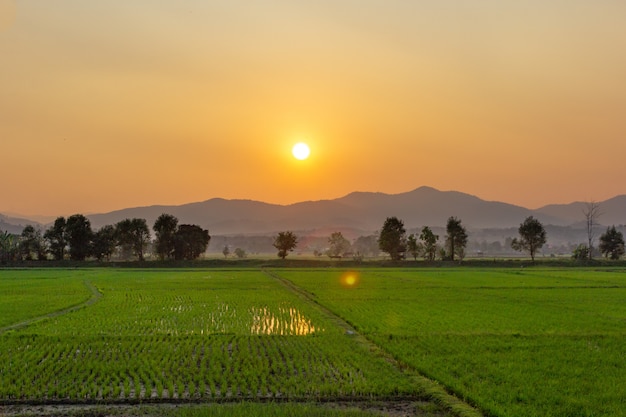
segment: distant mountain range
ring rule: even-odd
[[[311,233],[332,230],[349,230],[351,235],[370,234],[380,229],[386,217],[395,216],[402,219],[407,228],[414,229],[427,225],[433,227],[444,227],[448,217],[456,215],[469,230],[517,228],[527,216],[533,215],[545,225],[576,228],[582,228],[585,202],[551,205],[534,210],[502,202],[486,201],[475,196],[455,191],[440,191],[430,187],[421,187],[411,191],[398,194],[391,194],[368,192],[355,192],[333,200],[308,201],[287,205],[278,205],[249,200],[229,200],[216,198],[205,201],[175,206],[155,206],[131,208],[100,214],[87,215],[95,230],[106,224],[114,224],[125,218],[145,218],[151,227],[158,216],[164,212],[178,217],[180,223],[196,224],[209,230],[212,235],[265,235],[284,230]],[[602,214],[599,218],[599,223],[606,225],[626,224],[626,194],[600,202]],[[24,225],[30,224],[45,226],[33,220],[0,215],[0,230],[18,233]]]

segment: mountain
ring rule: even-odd
[[[32,225],[41,228],[42,226],[41,224],[35,221],[23,218],[17,217],[11,217],[7,215],[0,214],[0,232],[5,231],[12,234],[20,234],[26,225]]]
[[[398,194],[389,194],[369,192],[355,192],[334,200],[307,201],[288,205],[277,205],[248,200],[227,200],[218,198],[205,201],[177,206],[155,206],[126,209],[103,214],[88,215],[95,229],[107,224],[113,224],[123,219],[136,217],[145,218],[150,226],[161,213],[168,213],[177,217],[181,223],[197,224],[215,234],[267,234],[282,230],[309,231],[332,228],[343,228],[366,233],[374,232],[380,228],[386,217],[396,216],[403,220],[407,228],[415,228],[427,225],[445,225],[448,217],[453,216],[460,218],[467,227],[472,229],[514,227],[520,224],[525,217],[536,214],[531,210],[506,203],[487,201],[471,195],[454,191],[441,191],[428,187],[421,187],[412,191]],[[541,213],[540,220],[545,223],[562,224],[562,220],[549,213]]]
[[[588,203],[582,202],[574,202],[567,204],[554,204],[545,206],[535,210],[538,216],[549,216],[561,219],[562,223],[560,225],[576,225],[580,227],[584,227],[584,212]],[[626,224],[626,195],[620,195],[599,203],[600,205],[600,214],[597,219],[598,223],[605,225],[617,225]]]
[[[402,219],[407,229],[414,230],[426,225],[433,227],[444,227],[449,216],[454,216],[460,219],[469,230],[496,229],[510,229],[514,231],[527,216],[533,215],[546,225],[579,229],[584,217],[582,213],[586,203],[578,202],[567,204],[548,205],[535,210],[501,202],[483,200],[475,196],[456,191],[442,191],[429,187],[422,187],[398,195],[373,192],[354,192],[343,197],[331,200],[308,201],[287,205],[280,205],[248,200],[215,198],[206,201],[174,206],[159,205],[124,209],[106,213],[87,215],[95,230],[107,224],[114,224],[126,218],[144,218],[151,228],[159,214],[166,213],[176,216],[181,224],[196,224],[210,231],[211,235],[268,235],[284,230],[305,231],[312,235],[340,230],[347,236],[373,233],[381,227],[386,217],[395,216]],[[626,194],[599,203],[602,214],[597,221],[603,225],[618,225],[626,223]],[[0,229],[19,233],[25,224],[37,224],[37,222],[0,215]]]

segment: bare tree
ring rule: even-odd
[[[601,214],[600,208],[600,204],[592,200],[587,202],[583,210],[583,214],[585,218],[585,222],[588,241],[588,257],[590,261],[592,259],[593,247],[594,242],[596,233],[593,227],[598,225],[597,220]]]

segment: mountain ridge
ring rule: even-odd
[[[217,197],[202,201],[178,205],[156,205],[127,208],[104,213],[87,214],[93,228],[97,229],[106,224],[114,224],[123,219],[136,217],[145,219],[150,227],[160,214],[167,213],[176,216],[181,224],[186,223],[197,224],[215,234],[231,235],[244,234],[254,235],[274,233],[281,230],[308,231],[331,228],[348,229],[364,233],[372,233],[379,229],[387,217],[395,216],[402,219],[407,228],[445,226],[448,216],[458,217],[468,229],[515,228],[528,216],[534,216],[546,225],[574,227],[584,219],[583,210],[586,203],[578,201],[567,204],[550,204],[534,210],[505,202],[484,200],[474,195],[458,191],[443,191],[425,185],[413,190],[395,194],[379,192],[355,191],[335,199],[311,200],[282,205],[247,199],[228,199]],[[626,224],[626,195],[619,195],[599,203],[602,214],[599,219],[599,224]],[[27,224],[42,224],[28,219],[0,216],[0,229],[7,225],[16,226],[16,220],[23,226]]]

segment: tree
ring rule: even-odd
[[[20,236],[19,249],[20,255],[23,259],[32,260],[34,254],[38,260],[44,260],[46,255],[45,244],[40,230],[36,229],[31,225],[24,226],[24,228]]]
[[[294,250],[297,245],[297,237],[293,232],[289,231],[281,232],[274,238],[273,246],[278,250],[278,256],[284,260],[289,252]]]
[[[160,260],[164,260],[173,257],[173,253],[175,248],[175,236],[178,224],[178,220],[175,216],[168,214],[161,214],[156,220],[153,226],[153,229],[155,233],[155,251]]]
[[[423,245],[418,240],[415,234],[412,234],[408,236],[407,241],[407,249],[410,254],[414,257],[414,260],[417,260],[417,257],[422,253],[423,249]]]
[[[225,258],[227,258],[230,253],[230,249],[229,249],[228,245],[225,245],[222,252]]]
[[[341,232],[334,232],[328,239],[329,248],[326,254],[331,258],[340,258],[350,251],[351,247],[350,242],[343,236]]]
[[[91,254],[91,244],[93,236],[90,222],[83,214],[76,214],[69,217],[67,220],[65,228],[69,249],[70,259],[75,260],[82,261]]]
[[[546,243],[546,233],[544,228],[540,221],[529,215],[519,227],[518,231],[520,238],[514,238],[511,243],[511,247],[515,250],[520,251],[527,251],[530,255],[533,263],[534,261],[536,252]]]
[[[105,225],[96,232],[94,233],[92,245],[92,254],[98,261],[105,260],[109,261],[116,248],[117,244],[116,231],[114,226],[110,225]]]
[[[66,221],[64,217],[58,217],[50,228],[45,231],[44,238],[48,243],[50,252],[55,260],[63,260],[65,255],[65,250],[67,245],[66,232]]]
[[[353,250],[359,255],[364,256],[378,256],[379,253],[378,238],[376,235],[369,235],[367,236],[361,236],[356,239],[352,245]]]
[[[462,261],[468,238],[465,227],[461,225],[461,220],[451,216],[447,221],[446,232],[447,232],[446,239],[446,244],[448,251],[448,256],[453,262],[456,254],[460,255]]]
[[[572,254],[572,258],[576,260],[584,260],[588,259],[588,255],[589,249],[586,244],[580,244],[573,250]]]
[[[18,255],[19,251],[19,247],[18,243],[17,236],[13,235],[6,231],[3,231],[0,235],[0,262],[4,264],[6,263],[15,261]]]
[[[239,247],[237,247],[234,251],[235,256],[240,259],[246,258],[247,255],[245,250]]]
[[[594,201],[588,201],[583,211],[588,241],[588,257],[591,261],[593,254],[595,235],[595,231],[594,227],[597,225],[597,221],[598,217],[602,214],[600,211],[600,204]]]
[[[615,228],[615,226],[613,226],[609,228],[608,227],[605,233],[600,236],[600,251],[604,256],[613,260],[619,259],[625,252],[625,243],[624,238],[622,233]]]
[[[132,219],[125,219],[117,223],[115,227],[119,244],[123,246],[125,250],[130,250],[138,258],[139,262],[144,260],[144,252],[150,240],[150,233],[145,219],[134,218]]]
[[[196,225],[182,224],[184,225],[179,225],[175,237],[175,244],[174,257],[178,260],[192,260],[196,259],[207,250],[211,237],[208,230],[205,230]]]
[[[434,261],[436,257],[437,253],[437,243],[439,236],[434,234],[428,226],[424,226],[421,232],[419,237],[422,243],[423,247],[424,258],[430,261]]]
[[[378,238],[378,242],[380,250],[389,254],[392,260],[403,260],[406,249],[406,240],[405,236],[406,232],[403,222],[396,217],[388,217],[384,223]]]

